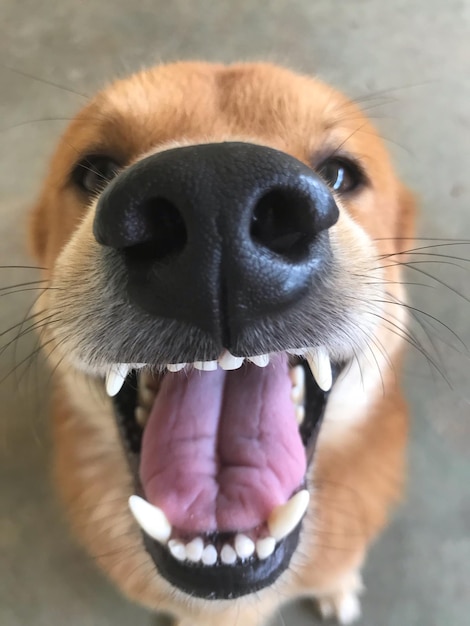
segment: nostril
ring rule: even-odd
[[[134,227],[140,232],[140,236],[137,240],[137,245],[132,246],[133,255],[160,260],[176,255],[183,250],[187,242],[187,231],[185,223],[179,210],[170,200],[160,197],[146,199],[137,213],[139,224]]]
[[[315,238],[316,234],[315,221],[312,215],[314,209],[312,199],[295,190],[276,189],[268,192],[256,203],[252,216],[250,233],[253,240],[275,253],[293,261],[299,261],[308,253],[310,245]]]

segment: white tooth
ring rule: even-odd
[[[319,387],[324,391],[330,391],[332,384],[332,373],[330,360],[327,352],[324,347],[319,347],[305,356],[307,360],[312,373]]]
[[[186,363],[179,363],[177,364],[169,364],[167,365],[167,369],[171,372],[177,372],[183,369],[186,365]]]
[[[180,541],[173,539],[168,542],[168,547],[170,551],[174,558],[180,561],[184,561],[186,558],[186,549],[183,543]]]
[[[304,515],[308,507],[310,496],[308,490],[302,490],[293,496],[286,504],[278,506],[270,515],[267,523],[270,533],[275,540],[279,541],[288,535],[298,524]]]
[[[297,365],[289,370],[289,374],[293,387],[299,387],[303,388],[305,385],[305,371],[303,365]]]
[[[244,361],[244,357],[237,357],[233,355],[226,349],[219,359],[219,365],[222,369],[227,370],[234,370],[240,368]]]
[[[275,541],[274,537],[267,537],[257,540],[256,545],[256,552],[259,559],[263,560],[270,556],[274,552],[275,546],[276,541]]]
[[[118,363],[114,364],[110,367],[106,376],[106,390],[109,397],[115,396],[119,392],[123,385],[126,377],[129,371],[129,365],[125,363]]]
[[[222,548],[221,553],[221,559],[222,563],[229,565],[231,565],[235,563],[237,559],[237,554],[233,548],[229,544],[225,544]]]
[[[194,362],[194,367],[199,370],[204,371],[213,371],[217,369],[217,361],[213,360],[215,361],[198,361]]]
[[[187,544],[186,545],[186,555],[189,561],[194,562],[198,562],[201,560],[204,548],[204,543],[201,537],[197,537]]]
[[[138,405],[135,409],[135,418],[138,425],[142,428],[144,428],[148,420],[150,412],[146,408],[139,406]]]
[[[290,395],[291,399],[294,404],[299,405],[303,402],[304,396],[304,388],[305,387],[296,385],[291,388],[291,390]]]
[[[307,349],[305,348],[301,348],[299,349],[289,349],[285,351],[289,354],[290,354],[298,356],[303,356]]]
[[[213,545],[209,544],[204,549],[202,555],[202,562],[203,564],[208,566],[213,565],[216,563],[218,557],[216,548]]]
[[[235,538],[234,544],[235,550],[239,557],[243,559],[249,558],[254,553],[255,547],[254,542],[250,538],[243,534],[237,534]]]
[[[151,537],[160,543],[166,544],[171,534],[172,530],[171,525],[163,511],[159,508],[149,503],[139,496],[133,495],[129,498],[129,506],[131,511],[140,527]]]
[[[265,355],[260,355],[256,356],[248,357],[249,361],[260,367],[266,367],[269,363],[269,355],[267,354],[263,354]]]
[[[305,416],[305,408],[302,406],[297,406],[296,409],[296,420],[298,425],[300,425],[303,423]]]

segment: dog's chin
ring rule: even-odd
[[[331,388],[342,369],[343,364],[331,364],[331,383],[320,388],[307,361],[302,357],[284,353],[274,355],[263,367],[247,360],[236,369],[205,371],[188,366],[178,372],[146,367],[130,371],[113,399],[114,411],[135,485],[135,495],[130,500],[130,508],[142,530],[142,541],[160,575],[176,588],[192,597],[208,599],[231,599],[254,593],[273,584],[289,566],[297,548],[303,520],[309,501],[307,471],[314,457],[316,443]]]

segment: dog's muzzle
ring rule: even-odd
[[[338,208],[326,184],[312,169],[285,153],[252,144],[231,142],[182,147],[154,154],[125,169],[103,192],[97,203],[94,236],[119,262],[126,284],[119,283],[131,308],[137,308],[148,318],[184,328],[186,340],[178,343],[178,331],[169,334],[164,349],[177,360],[166,360],[160,351],[154,361],[136,357],[149,368],[137,381],[128,362],[110,370],[107,391],[116,396],[116,412],[135,470],[136,490],[147,499],[134,496],[130,507],[145,532],[145,544],[162,575],[188,594],[208,598],[231,598],[251,593],[272,583],[286,569],[297,546],[301,522],[308,505],[306,475],[331,385],[338,372],[322,345],[313,346],[309,356],[288,347],[296,348],[276,327],[276,319],[295,328],[296,311],[302,311],[322,287],[322,278],[328,274],[331,253],[328,230],[338,220]],[[200,335],[209,339],[210,355],[196,353]],[[158,345],[150,333],[145,343]]]
[[[210,334],[215,341],[232,351],[236,351],[240,335],[257,320],[277,314],[299,303],[317,274],[324,270],[330,254],[327,231],[338,219],[338,208],[327,186],[318,175],[298,160],[282,152],[253,144],[232,142],[182,147],[161,152],[146,158],[130,167],[105,190],[98,203],[93,233],[99,243],[123,252],[128,275],[128,293],[131,301],[153,315],[188,323]]]

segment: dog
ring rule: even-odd
[[[230,624],[260,626],[282,602],[301,597],[314,598],[321,615],[348,624],[360,617],[361,570],[368,547],[382,529],[402,490],[408,414],[399,379],[407,321],[401,259],[414,233],[415,199],[399,180],[377,132],[355,103],[320,81],[268,63],[217,64],[182,61],[150,68],[106,87],[77,115],[61,138],[30,220],[30,246],[49,283],[35,306],[47,316],[40,340],[54,370],[55,477],[75,534],[106,573],[129,598],[153,610],[173,613],[179,626]]]

